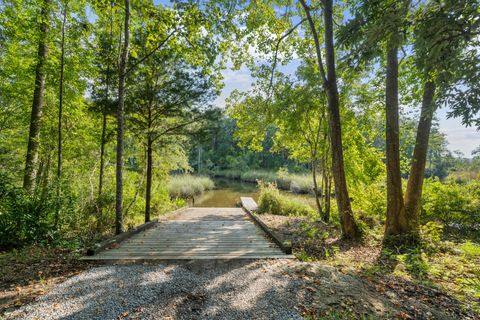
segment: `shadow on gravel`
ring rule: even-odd
[[[228,261],[195,261],[104,266],[91,269],[60,284],[50,293],[31,304],[7,315],[6,319],[102,319],[106,320],[125,319],[302,319],[302,315],[315,319],[357,319],[361,318],[386,319],[398,318],[403,319],[475,319],[474,315],[462,311],[456,300],[437,291],[410,283],[397,283],[398,279],[371,278],[367,279],[325,265],[287,260],[232,260]]]
[[[301,319],[294,307],[299,303],[297,296],[301,289],[300,282],[283,275],[276,270],[275,265],[289,263],[277,261],[232,260],[230,261],[213,261],[158,264],[104,266],[95,268],[70,279],[56,287],[54,291],[42,297],[36,302],[8,315],[6,319],[184,319]]]

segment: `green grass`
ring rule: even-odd
[[[317,215],[316,211],[310,206],[304,202],[281,194],[275,185],[270,183],[259,183],[260,191],[260,195],[258,201],[259,213],[267,213],[279,215],[301,216],[314,217]]]
[[[473,257],[480,257],[480,245],[467,241],[459,246],[459,247],[463,252],[466,256]]]
[[[195,176],[187,174],[185,175],[175,175],[171,177],[168,185],[168,189],[170,197],[175,198],[190,198],[196,195],[203,193],[204,191],[213,189],[215,186],[213,181],[209,177],[199,176]]]

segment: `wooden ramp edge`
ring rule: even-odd
[[[258,210],[258,206],[252,197],[242,197],[240,198],[242,206],[256,224],[267,234],[270,239],[278,245],[285,254],[290,255],[292,254],[292,247],[291,240],[283,240],[272,230],[257,216],[256,211]]]

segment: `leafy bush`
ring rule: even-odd
[[[421,214],[422,224],[432,221],[440,222],[446,226],[463,227],[474,228],[480,224],[480,181],[471,181],[465,184],[461,184],[451,181],[444,183],[437,180],[427,179],[424,183]],[[369,185],[360,184],[350,187],[350,194],[353,200],[352,205],[355,212],[359,212],[361,219],[371,226],[384,223],[385,219],[386,205],[386,186],[383,178]]]
[[[385,221],[386,205],[386,190],[385,183],[382,179],[369,185],[364,185],[362,184],[356,185],[350,189],[350,194],[352,198],[352,206],[355,212],[359,212],[361,220],[371,227],[381,224]]]
[[[46,190],[40,194],[36,193],[31,195],[21,188],[15,187],[11,185],[6,177],[0,177],[0,248],[5,248],[20,247],[26,244],[42,240],[52,240],[56,234],[53,227],[54,223],[54,217],[57,204],[50,192]]]
[[[437,180],[429,179],[425,181],[423,197],[422,216],[423,221],[439,221],[449,226],[460,227],[467,227],[474,228],[480,226],[480,181],[471,181],[466,184],[460,184],[453,182],[443,183]]]
[[[302,202],[288,197],[281,194],[274,183],[266,183],[260,182],[259,185],[260,190],[259,203],[259,207],[258,209],[259,213],[269,213],[279,215],[306,216],[313,217],[317,215],[316,211],[308,205]]]
[[[471,241],[467,241],[460,245],[460,248],[465,255],[472,258],[475,257],[480,257],[480,245],[472,242]]]
[[[168,185],[168,189],[169,193],[172,198],[190,198],[196,195],[203,193],[204,191],[213,189],[215,187],[214,183],[210,178],[201,176],[183,175],[176,175],[172,176]]]

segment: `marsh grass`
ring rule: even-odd
[[[275,183],[279,189],[293,192],[291,193],[305,194],[309,193],[313,194],[313,182],[310,174],[296,174],[290,173],[284,170],[280,170],[276,172],[261,170],[252,170],[245,172],[238,170],[221,170],[213,173],[214,176],[222,177],[254,183],[261,181],[267,183]],[[319,179],[318,183],[321,183]]]
[[[169,194],[171,198],[181,198],[186,199],[202,193],[207,190],[212,190],[215,186],[214,182],[208,177],[202,176],[195,176],[186,174],[184,175],[175,175],[171,177],[169,182],[168,187]]]

